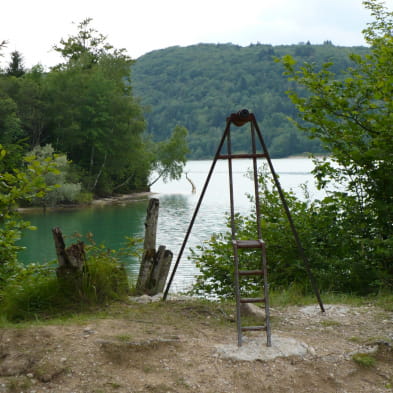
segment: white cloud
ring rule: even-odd
[[[212,0],[187,1],[183,0],[146,0],[142,1],[122,0],[103,1],[99,0],[70,0],[60,4],[52,0],[20,0],[16,2],[8,1],[2,4],[0,18],[0,39],[9,41],[8,51],[17,50],[23,54],[27,67],[40,62],[48,66],[58,63],[59,57],[50,49],[63,38],[75,33],[76,29],[71,22],[79,22],[87,17],[93,17],[93,26],[102,33],[108,36],[108,40],[116,47],[125,47],[131,57],[136,58],[149,51],[175,45],[185,46],[201,42],[224,43],[230,42],[241,45],[253,43],[290,44],[308,40],[313,43],[321,43],[326,40],[330,40],[337,45],[363,45],[362,30],[369,19],[369,14],[362,4],[361,0],[228,0],[224,1]],[[385,4],[393,10],[393,0],[387,0]],[[2,63],[7,61],[8,52]]]

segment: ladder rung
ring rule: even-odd
[[[265,302],[265,298],[241,298],[240,301],[240,303],[260,303]]]
[[[264,246],[264,242],[261,240],[233,240],[234,245],[238,247],[239,248],[261,248]]]
[[[246,327],[241,327],[241,330],[244,331],[255,331],[266,330],[266,327],[264,326],[250,326]]]
[[[263,271],[261,270],[250,270],[246,271],[242,270],[239,270],[239,275],[241,276],[258,275],[263,275]]]
[[[263,158],[267,157],[267,155],[263,153],[245,153],[243,154],[233,154],[227,155],[229,154],[219,155],[216,157],[219,159],[229,159],[227,158],[235,159],[254,158]]]

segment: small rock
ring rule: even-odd
[[[316,356],[316,352],[314,348],[310,346],[308,346],[308,349],[307,347],[309,353],[313,356]]]
[[[240,347],[234,344],[224,345],[217,345],[216,348],[220,356],[224,358],[235,360],[249,361],[262,360],[262,361],[274,359],[280,357],[302,356],[306,355],[310,348],[304,343],[290,337],[276,336],[272,336],[272,347],[266,347],[266,338],[262,337],[250,339],[244,336],[244,344]]]
[[[91,334],[95,334],[96,332],[93,328],[89,327],[85,327],[87,328],[84,328],[83,333],[90,335]]]
[[[251,316],[260,318],[264,318],[265,316],[265,312],[259,307],[253,304],[247,303],[242,303],[240,307],[240,311],[242,316]]]

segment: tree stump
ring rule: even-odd
[[[172,252],[162,245],[161,245],[156,252],[156,236],[158,219],[159,205],[159,200],[155,198],[151,198],[149,202],[145,224],[145,228],[144,249],[138,278],[136,288],[137,292],[141,294],[155,295],[163,291],[169,271],[173,256]]]
[[[52,228],[52,230],[56,251],[59,268],[56,269],[56,273],[59,280],[76,282],[80,280],[83,272],[86,268],[85,264],[86,258],[84,247],[84,243],[80,241],[66,248],[62,233],[59,227]]]

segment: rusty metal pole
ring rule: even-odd
[[[227,125],[217,150],[206,180],[191,220],[181,247],[169,280],[163,296],[163,300],[165,301],[168,295],[169,290],[179,264],[186,245],[197,215],[204,196],[211,177],[213,173],[218,157],[223,145],[227,135],[229,131],[230,122],[227,122]]]
[[[321,311],[325,313],[325,310],[318,288],[315,278],[311,270],[311,268],[303,247],[301,243],[299,235],[293,220],[279,181],[277,174],[276,174],[265,143],[262,137],[262,135],[255,118],[254,114],[251,113],[250,115],[252,123],[254,123],[257,134],[263,149],[271,172],[283,206],[292,231],[299,253],[302,259],[312,285],[314,293],[318,301]]]

